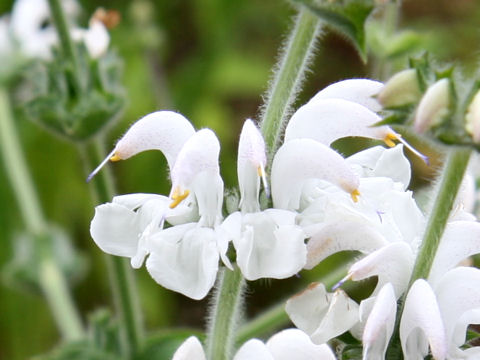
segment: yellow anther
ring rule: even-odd
[[[263,166],[260,166],[260,164],[257,168],[257,173],[259,177],[263,177],[265,175],[263,170]]]
[[[119,161],[122,160],[120,156],[116,153],[114,153],[113,156],[112,156],[108,159],[113,162]]]
[[[350,193],[351,197],[354,202],[358,202],[358,196],[360,196],[360,193],[358,189],[356,189]]]
[[[189,195],[190,191],[188,190],[186,190],[182,193],[180,193],[180,190],[177,186],[174,191],[172,195],[171,194],[172,204],[171,202],[169,206],[172,210],[173,209],[177,206]]]
[[[394,141],[395,140],[399,140],[400,135],[399,134],[391,133],[387,133],[387,134],[383,140],[388,147],[393,147],[396,145]]]

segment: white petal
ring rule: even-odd
[[[431,352],[435,360],[444,360],[447,354],[447,342],[444,325],[434,292],[428,283],[422,279],[418,279],[411,287],[406,298],[400,326],[400,336],[403,352],[405,359],[423,359],[428,353],[428,345],[430,345]]]
[[[139,237],[141,230],[138,225],[138,217],[136,213],[125,207],[118,204],[108,203],[96,207],[94,217],[91,222],[90,231],[92,237],[96,244],[106,253],[119,256],[132,257],[136,254]]]
[[[373,227],[359,223],[346,221],[328,224],[324,226],[312,236],[307,245],[307,262],[305,266],[306,269],[311,269],[327,257],[338,252],[348,250],[356,250],[365,253],[369,253],[387,244],[387,242]]]
[[[120,159],[126,159],[141,152],[148,150],[160,150],[164,154],[171,170],[181,148],[184,144],[195,132],[194,128],[188,120],[180,114],[170,111],[158,111],[145,116],[133,124],[125,134],[118,142],[115,147],[114,152]]]
[[[251,212],[255,212],[260,210],[258,202],[258,198],[260,183],[259,172],[264,170],[266,166],[266,161],[265,142],[260,132],[251,119],[247,119],[244,123],[240,137],[238,151],[237,169],[240,192],[241,199],[240,204],[242,211]]]
[[[207,360],[202,346],[198,338],[192,336],[185,340],[182,344],[177,350],[173,356],[172,360]]]
[[[272,355],[275,360],[310,360],[314,359],[331,360],[335,360],[335,356],[327,344],[316,345],[311,341],[307,334],[300,330],[296,329],[286,329],[276,334],[269,339],[266,344]]]
[[[386,284],[380,291],[376,297],[375,302],[366,323],[362,338],[363,346],[363,360],[380,360],[384,359],[388,344],[394,330],[397,304],[394,290],[392,284]]]
[[[251,280],[255,280],[261,278],[274,278],[281,279],[289,277],[299,272],[304,266],[306,259],[306,246],[304,243],[304,234],[301,228],[297,226],[292,222],[279,225],[274,219],[275,215],[283,216],[278,212],[287,212],[281,210],[269,209],[272,210],[258,213],[247,213],[243,215],[241,237],[232,239],[237,253],[237,263],[246,279]]]
[[[339,99],[325,99],[308,103],[297,110],[292,117],[287,125],[285,132],[285,143],[294,139],[306,138],[313,139],[328,146],[338,139],[346,137],[363,137],[381,140],[385,139],[389,133],[394,133],[389,126],[371,126],[383,120],[378,115],[365,107],[359,104],[350,101]]]
[[[464,344],[466,336],[466,332],[468,324],[478,324],[480,320],[480,269],[465,267],[460,267],[451,270],[445,274],[436,287],[435,290],[447,333],[447,338],[452,347],[458,347]]]
[[[383,83],[368,79],[348,79],[330,85],[319,92],[309,101],[311,103],[321,99],[331,99],[333,98],[342,99],[357,103],[364,106],[374,112],[381,110],[381,106],[375,97],[383,89]]]
[[[338,290],[332,294],[326,292],[324,285],[320,283],[314,283],[301,293],[296,295],[288,300],[285,307],[287,313],[294,324],[300,329],[308,334],[314,343],[319,344],[323,343],[349,330],[358,320],[358,305],[345,294],[342,290]]]
[[[198,174],[205,171],[216,174],[219,174],[219,168],[218,161],[220,149],[220,144],[215,134],[210,129],[202,129],[190,137],[185,143],[178,155],[178,158],[172,170],[171,176],[173,188],[177,185],[185,187],[190,185]]]
[[[271,354],[266,345],[261,341],[257,339],[251,339],[241,346],[232,360],[276,360]]]
[[[435,257],[429,276],[429,282],[434,285],[444,273],[458,265],[461,261],[473,255],[480,253],[480,223],[471,221],[455,221],[447,224]]]
[[[295,210],[299,208],[300,197],[303,185],[306,180],[315,178],[325,180],[339,187],[348,193],[353,194],[357,191],[359,184],[359,180],[342,158],[338,153],[324,145],[310,139],[297,139],[289,141],[282,145],[275,155],[272,166],[272,173],[271,178],[273,203],[276,208]]]
[[[361,280],[373,276],[378,276],[378,280],[376,288],[372,294],[376,294],[385,284],[390,283],[393,285],[396,294],[400,295],[406,290],[413,266],[414,262],[414,255],[410,247],[406,243],[400,242],[396,242],[385,246],[372,253],[355,263],[349,270],[349,275],[353,281]]]
[[[213,286],[216,278],[219,257],[214,229],[199,227],[194,224],[185,224],[166,229],[150,238],[151,253],[146,263],[147,269],[157,283],[171,290],[179,292],[193,299],[199,300],[205,297]]]
[[[346,159],[346,162],[351,165],[359,177],[387,177],[396,182],[400,182],[406,190],[410,181],[411,173],[411,166],[408,160],[403,153],[403,145],[400,144],[392,148],[386,148],[378,146],[359,152]]]
[[[100,57],[106,53],[110,41],[110,37],[108,32],[104,24],[99,20],[93,19],[90,24],[89,29],[85,32],[84,37],[84,42],[87,49],[91,57],[95,59]]]

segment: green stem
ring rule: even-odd
[[[418,279],[422,278],[426,279],[428,277],[434,258],[453,206],[471,155],[471,150],[467,148],[454,148],[449,154],[439,186],[437,195],[431,212],[428,221],[421,246],[418,254],[416,260],[410,281],[409,287]]]
[[[270,334],[274,331],[288,324],[291,321],[285,311],[285,306],[286,300],[283,300],[240,327],[237,333],[236,340],[237,344],[242,344],[252,338],[256,338]],[[345,275],[347,266],[347,262],[340,262],[334,269],[318,280],[319,281],[325,284],[326,288],[330,288],[340,281]]]
[[[440,181],[434,204],[428,220],[422,243],[413,269],[408,288],[418,279],[427,279],[429,275],[439,244],[446,226],[465,172],[471,155],[471,150],[467,148],[454,148],[448,156]],[[392,338],[387,354],[387,359],[392,360],[398,360],[402,359],[402,352],[399,334],[399,327],[405,299],[408,289],[402,297],[397,314],[395,331]]]
[[[48,226],[45,220],[20,144],[18,135],[15,128],[8,95],[5,89],[0,88],[0,145],[6,171],[13,189],[15,197],[28,232],[35,236],[41,250],[39,255],[40,259],[39,278],[40,286],[47,299],[57,325],[63,337],[67,340],[75,340],[83,337],[83,328],[81,320],[74,303],[64,276],[53,259],[51,251],[46,247],[48,232]]]
[[[213,305],[210,311],[210,323],[206,342],[207,356],[207,360],[231,360],[235,344],[235,331],[238,324],[238,320],[241,314],[243,305],[243,294],[245,286],[245,281],[238,267],[233,271],[224,268],[219,274],[216,292],[213,298]]]
[[[296,19],[295,26],[288,40],[280,59],[275,72],[275,76],[267,95],[267,99],[261,122],[261,129],[265,138],[270,160],[280,142],[281,135],[289,113],[290,107],[295,99],[296,95],[300,88],[312,52],[319,28],[319,24],[318,17],[310,13],[307,9],[302,9]]]
[[[124,350],[128,357],[132,357],[139,352],[143,336],[143,321],[136,287],[131,267],[128,260],[124,258],[107,255],[105,257],[108,269],[112,293],[116,308],[120,314],[122,322],[124,325]],[[114,187],[110,170],[107,166],[95,176],[92,182],[96,203],[103,203],[111,201],[114,195]],[[95,168],[103,159],[106,153],[101,141],[98,138],[87,144],[82,144],[79,148],[87,172]]]
[[[68,23],[63,10],[60,0],[48,0],[49,5],[54,23],[59,37],[62,49],[65,55],[71,62],[73,74],[73,86],[77,93],[78,94],[82,93],[83,89],[81,81],[80,69],[81,69],[75,46],[70,35]]]
[[[43,291],[60,331],[66,340],[76,340],[83,337],[83,330],[79,316],[70,296],[68,285],[65,278],[59,268],[50,259],[46,258],[40,264],[39,276]]]

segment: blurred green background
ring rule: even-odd
[[[236,186],[236,143],[241,125],[248,116],[256,120],[281,43],[292,23],[293,8],[287,1],[271,0],[256,1],[236,0],[103,1],[80,1],[83,11],[83,25],[98,6],[117,10],[121,16],[121,23],[111,31],[111,45],[124,60],[124,83],[126,87],[128,103],[121,119],[108,133],[106,147],[110,148],[130,124],[145,114],[161,109],[177,110],[191,120],[197,128],[208,127],[216,132],[222,144],[221,169],[227,187]],[[317,91],[332,82],[349,77],[364,77],[383,78],[407,64],[405,54],[428,50],[437,59],[463,65],[466,76],[476,70],[478,63],[480,2],[472,0],[412,0],[403,2],[398,28],[417,31],[422,37],[413,36],[405,51],[389,52],[386,46],[393,42],[384,32],[381,13],[373,15],[379,21],[370,28],[372,52],[368,64],[364,66],[348,41],[328,30],[324,31],[297,105],[303,103]],[[89,236],[89,225],[94,209],[83,169],[74,147],[21,118],[17,118],[17,126],[29,166],[45,212],[49,221],[66,229],[75,245],[88,261],[88,272],[73,288],[74,297],[86,321],[89,312],[111,304],[106,270],[102,255]],[[0,285],[0,359],[22,359],[48,351],[59,342],[59,336],[45,302],[40,296],[14,288],[4,283]],[[143,268],[135,271],[147,330],[175,326],[202,327],[206,301],[196,302],[163,289],[154,282]],[[147,152],[124,162],[107,165],[113,167],[118,194],[140,192],[167,193],[169,189],[165,161],[160,153]],[[13,238],[22,230],[23,226],[2,162],[0,169],[0,266],[4,265],[12,255]],[[264,281],[253,285],[248,297],[248,313],[253,314],[283,295],[287,295],[303,287],[298,278],[288,281]],[[12,1],[1,0],[0,14],[10,11]],[[302,283],[313,280],[316,274],[302,274]]]

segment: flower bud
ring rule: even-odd
[[[468,133],[472,136],[475,143],[480,143],[480,91],[478,91],[473,98],[467,110],[465,117],[466,122],[465,127]]]
[[[428,88],[421,100],[418,107],[414,122],[414,127],[417,132],[422,133],[439,124],[448,113],[450,104],[450,84],[449,79],[445,78],[438,81]]]
[[[396,74],[391,78],[387,82],[381,91],[378,95],[377,100],[386,108],[397,107],[414,103],[420,99],[422,93],[420,88],[416,69],[407,69]]]

